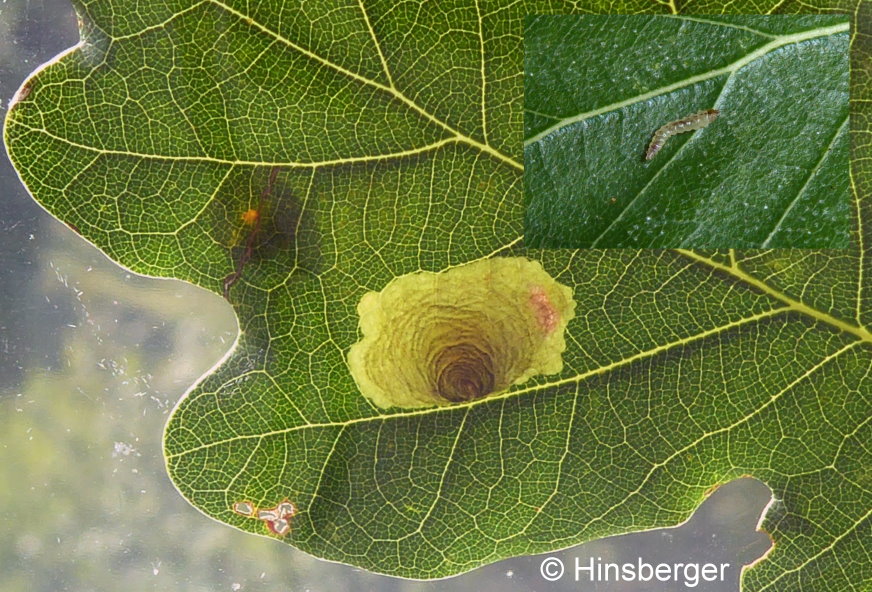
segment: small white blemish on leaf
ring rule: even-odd
[[[296,513],[296,508],[293,503],[286,499],[273,508],[268,508],[258,509],[252,502],[246,501],[235,502],[232,507],[233,511],[238,514],[248,517],[255,517],[266,525],[269,531],[280,536],[284,536],[290,532],[291,528],[290,522],[292,518]]]
[[[254,515],[255,509],[252,503],[245,501],[237,502],[233,505],[233,511],[238,514],[249,517]]]

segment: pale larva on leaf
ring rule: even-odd
[[[719,115],[719,110],[713,109],[701,111],[666,124],[659,128],[654,134],[648,148],[645,156],[645,160],[651,160],[663,146],[669,137],[676,134],[700,129],[705,127],[714,121]]]

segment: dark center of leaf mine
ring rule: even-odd
[[[445,348],[438,355],[435,366],[437,392],[440,397],[451,402],[463,402],[477,399],[487,395],[494,391],[495,380],[493,362],[492,357],[474,344],[460,344]]]
[[[437,273],[418,272],[396,278],[380,292],[370,292],[361,299],[358,309],[362,339],[349,350],[349,366],[361,392],[379,406],[416,408],[473,401],[497,393],[540,374],[553,374],[562,370],[562,354],[565,349],[564,330],[575,312],[571,289],[556,282],[537,262],[520,256],[480,260]]]

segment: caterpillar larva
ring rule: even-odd
[[[714,121],[719,115],[719,110],[713,109],[701,111],[666,124],[659,128],[654,134],[645,156],[645,160],[649,160],[655,156],[657,152],[661,149],[669,137],[676,134],[700,129],[705,127]]]

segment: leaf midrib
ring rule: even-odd
[[[362,3],[360,8],[383,65],[389,85],[384,84],[357,73],[329,60],[281,35],[277,32],[244,13],[218,0],[201,0],[195,4],[175,13],[166,20],[131,34],[114,37],[103,31],[113,41],[131,38],[164,27],[174,19],[207,4],[211,4],[253,27],[294,51],[362,84],[375,88],[401,102],[426,119],[449,133],[452,136],[423,146],[385,154],[367,155],[314,162],[266,162],[222,159],[209,156],[172,156],[116,150],[108,150],[86,145],[52,134],[47,130],[17,123],[25,128],[43,134],[78,148],[105,154],[114,154],[145,159],[198,161],[235,165],[298,167],[313,167],[392,159],[426,152],[450,143],[463,143],[490,155],[517,170],[523,170],[523,165],[510,156],[489,145],[485,135],[485,141],[481,142],[451,126],[426,110],[408,97],[395,86],[386,61]],[[482,44],[482,102],[486,97],[484,76],[485,64],[484,48]],[[487,125],[485,117],[486,109],[483,101],[482,106],[483,127],[486,135]]]
[[[720,271],[727,273],[735,278],[760,290],[771,297],[787,305],[789,309],[829,325],[841,331],[852,334],[861,341],[872,344],[872,331],[861,325],[854,325],[825,312],[812,307],[779,291],[763,281],[744,271],[737,262],[730,265],[725,265],[711,259],[702,256],[690,250],[678,249],[677,252],[695,261],[702,263]],[[734,252],[731,248],[731,259],[735,261]]]
[[[839,354],[861,343],[872,344],[872,333],[865,327],[848,323],[834,316],[805,304],[783,293],[741,269],[735,258],[735,250],[730,250],[731,265],[725,265],[689,250],[676,249],[676,252],[697,263],[727,274],[736,280],[753,287],[785,305],[705,330],[635,354],[573,376],[507,391],[464,404],[435,407],[410,411],[386,413],[340,421],[308,423],[258,434],[241,435],[210,442],[170,455],[166,455],[167,461],[231,442],[256,438],[260,439],[310,429],[345,427],[350,425],[444,412],[453,412],[523,394],[580,382],[594,376],[605,374],[622,367],[748,324],[790,313],[798,313],[852,335],[859,339],[840,349]],[[236,382],[241,376],[264,373],[261,369],[237,376],[231,379]]]
[[[553,133],[567,126],[581,122],[587,119],[618,110],[679,89],[725,75],[734,73],[746,65],[763,56],[784,46],[826,36],[849,31],[849,22],[836,25],[813,29],[789,35],[781,36],[728,65],[718,69],[691,77],[596,109],[565,118],[529,138],[524,140],[524,147],[537,143]]]
[[[422,154],[449,144],[463,143],[463,139],[456,137],[448,137],[416,148],[380,154],[352,156],[334,159],[315,161],[261,161],[238,159],[228,159],[204,155],[164,155],[114,149],[101,148],[78,142],[53,133],[44,128],[39,128],[16,121],[15,125],[30,131],[41,134],[72,147],[95,153],[100,156],[121,156],[149,160],[172,162],[188,162],[209,163],[230,166],[280,167],[286,169],[314,169],[323,167],[384,161]]]
[[[522,165],[509,156],[490,146],[462,133],[420,106],[393,85],[386,85],[356,73],[320,56],[315,53],[300,46],[247,15],[225,4],[219,0],[204,0],[241,19],[294,50],[361,83],[378,89],[392,96],[402,102],[425,118],[449,132],[459,141],[468,144],[494,156],[509,165],[519,170],[523,169]],[[389,72],[386,70],[388,80],[392,80]],[[368,17],[363,10],[367,24],[369,24]],[[379,46],[378,51],[381,56],[381,50]],[[374,41],[376,37],[372,34]]]

